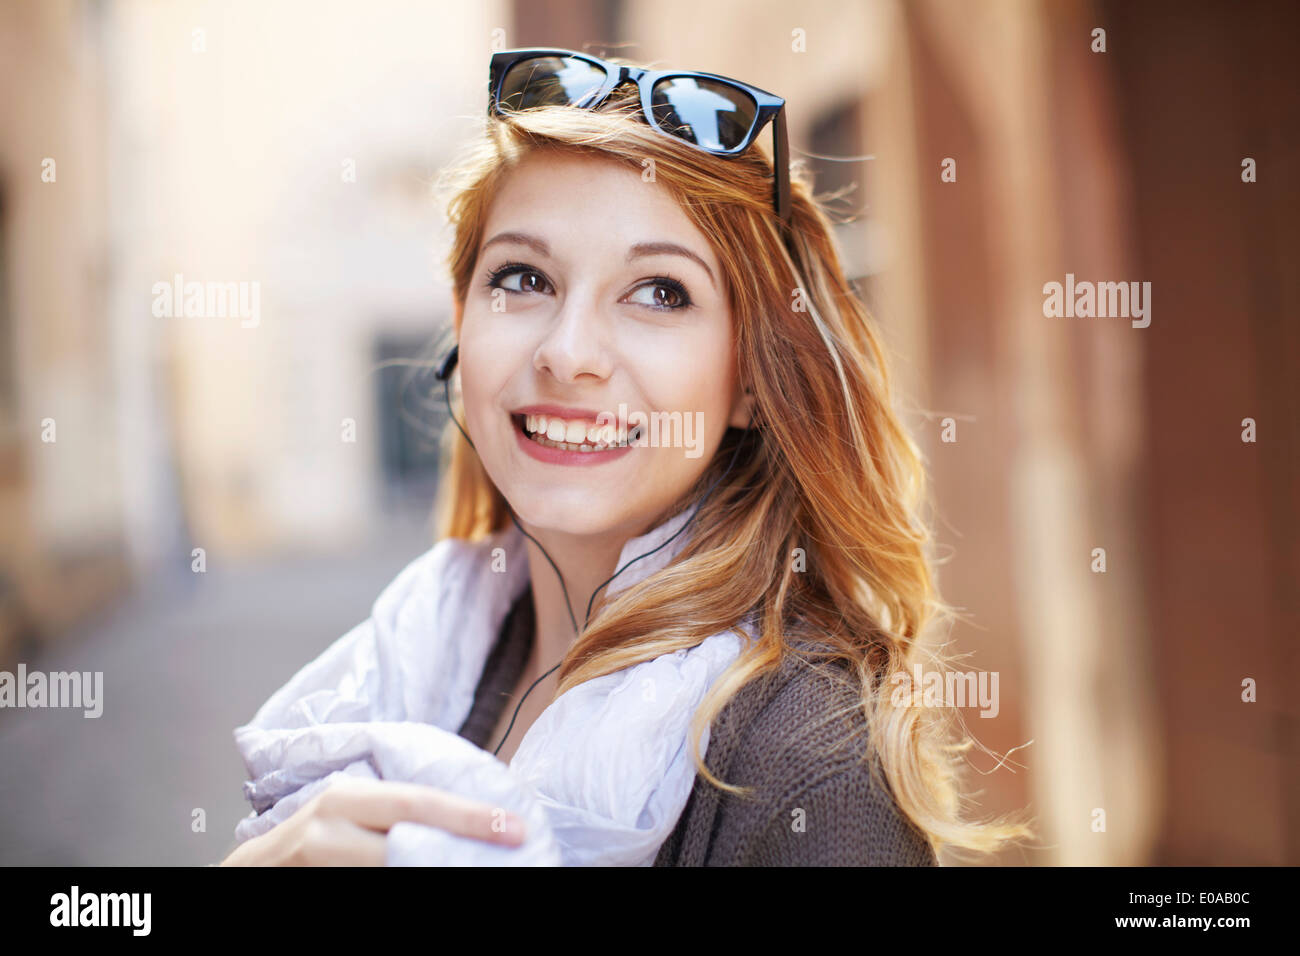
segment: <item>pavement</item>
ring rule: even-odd
[[[28,671],[103,672],[103,713],[88,719],[81,709],[0,709],[0,865],[204,865],[221,860],[234,846],[233,828],[250,810],[241,793],[246,773],[233,741],[232,730],[250,719],[267,696],[368,614],[376,597],[404,566],[432,546],[426,513],[396,516],[347,553],[303,554],[234,561],[209,553],[206,573],[190,572],[188,552],[172,573],[156,574],[35,657],[24,659]]]

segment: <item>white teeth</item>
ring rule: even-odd
[[[611,447],[622,447],[621,443],[617,442],[617,428],[612,424],[594,424],[584,421],[569,421],[540,414],[529,414],[524,416],[524,428],[535,442],[568,451],[588,452],[603,451]]]

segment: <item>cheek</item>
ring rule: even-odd
[[[729,370],[722,363],[708,363],[697,361],[677,364],[670,373],[666,370],[661,378],[652,386],[647,384],[647,397],[654,412],[674,414],[674,430],[673,447],[654,448],[656,468],[682,475],[698,473],[710,461],[713,450],[725,434],[731,410]],[[660,436],[660,441],[667,441],[666,436]]]
[[[527,359],[518,336],[503,334],[491,317],[475,315],[467,308],[459,339],[459,375],[467,416],[477,421],[482,416],[496,410],[496,401],[506,384],[512,371],[518,368],[520,362]]]
[[[686,348],[676,350],[670,360],[662,363],[656,380],[648,382],[657,408],[703,417],[702,425],[705,436],[720,437],[725,430],[730,411],[734,377],[733,364],[728,358],[734,346],[730,338],[715,335],[701,338]]]

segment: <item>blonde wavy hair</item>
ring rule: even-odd
[[[890,688],[925,655],[931,668],[946,662],[920,642],[928,623],[950,612],[938,599],[929,557],[930,533],[920,514],[926,489],[922,458],[893,409],[886,359],[868,312],[847,281],[831,233],[831,221],[814,196],[801,162],[792,163],[793,243],[784,244],[772,208],[772,164],[757,147],[730,159],[714,156],[652,129],[639,116],[634,90],[624,86],[596,110],[552,106],[485,120],[485,131],[439,179],[454,235],[448,261],[454,289],[453,333],[457,339],[489,210],[503,180],[522,159],[542,149],[600,157],[642,171],[652,159],[656,182],[670,191],[713,246],[727,281],[741,381],[754,394],[754,433],[729,428],[714,458],[678,508],[695,504],[737,455],[729,480],[703,499],[689,542],[671,564],[608,600],[601,591],[587,623],[560,666],[556,696],[582,682],[697,644],[750,618],[759,638],[716,682],[691,723],[697,769],[712,784],[738,794],[744,789],[717,780],[697,754],[702,733],[741,687],[779,669],[790,653],[843,662],[865,725],[864,738],[851,737],[877,776],[882,770],[899,809],[926,835],[936,853],[947,847],[987,853],[1033,833],[1024,821],[963,819],[958,757],[972,742],[952,740],[959,713],[945,707],[896,705]],[[436,536],[477,540],[507,527],[509,506],[458,429],[444,429],[444,468],[435,515]],[[794,554],[805,555],[805,569],[797,569]]]

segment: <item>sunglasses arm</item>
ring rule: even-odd
[[[783,233],[789,238],[791,222],[791,210],[789,164],[789,145],[785,111],[782,109],[777,112],[773,125],[774,191],[774,204]]]

